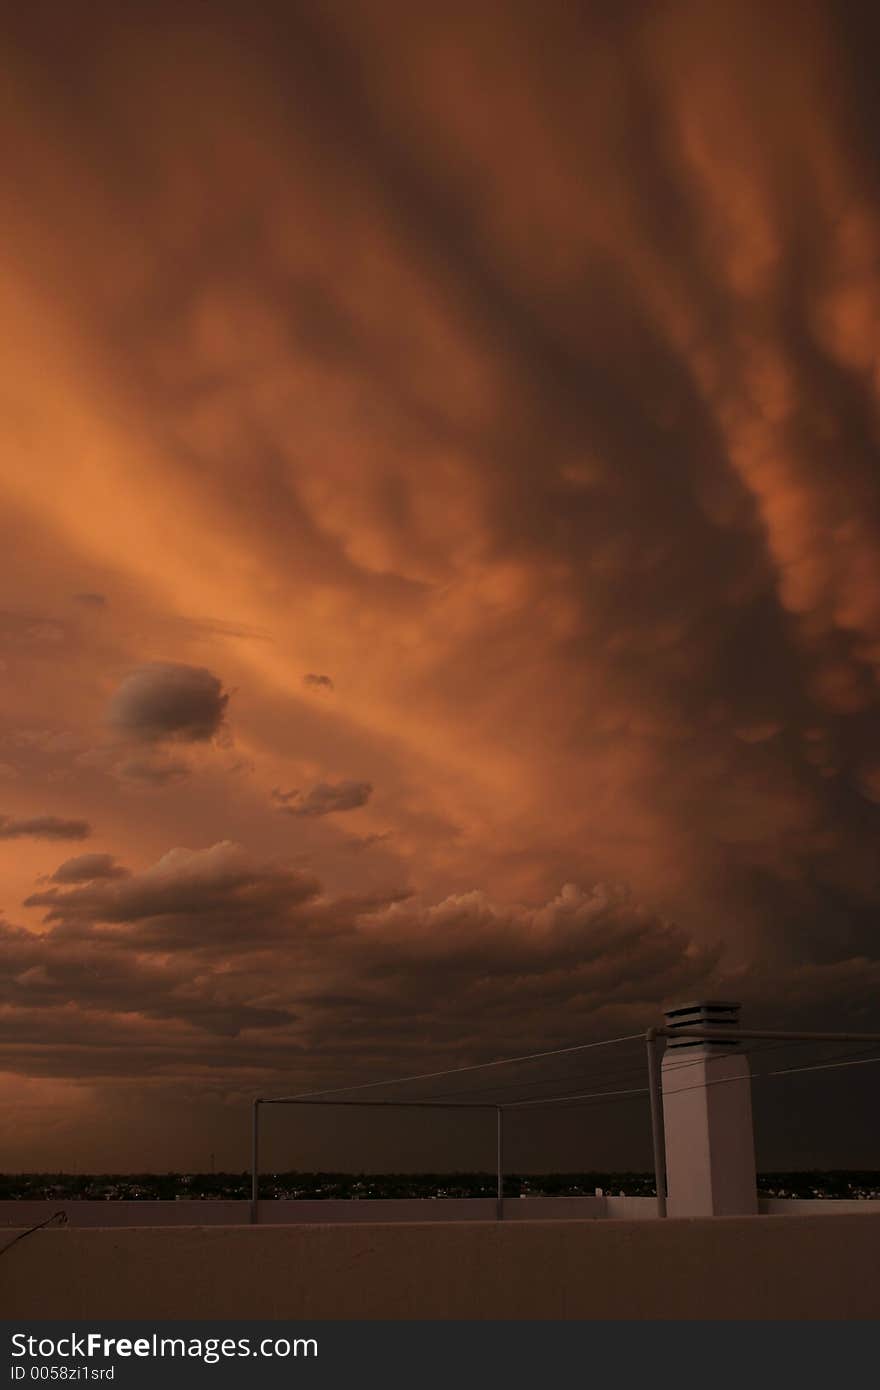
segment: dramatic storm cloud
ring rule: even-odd
[[[21,5],[6,22],[7,148],[0,300],[5,330],[0,580],[15,600],[0,616],[1,900],[18,957],[3,1065],[48,1087],[88,1070],[95,1105],[122,1114],[121,1086],[161,1075],[164,1095],[233,1134],[222,1096],[344,1072],[529,1047],[652,1024],[664,1002],[710,989],[741,996],[752,1019],[879,1027],[880,601],[880,108],[871,62],[880,31],[871,7],[804,0],[589,4],[508,0],[438,6],[266,0],[213,12],[160,0],[147,11],[98,0],[76,14]],[[47,842],[91,825],[98,853],[57,867]],[[209,1101],[201,1090],[208,1069],[241,1083]]]
[[[12,968],[6,1000],[14,1009],[68,1007],[72,1030],[88,1032],[91,1015],[140,1013],[177,1019],[209,1032],[272,1027],[272,1047],[287,1057],[322,1045],[330,1060],[356,1027],[364,1056],[383,1055],[389,1015],[398,1021],[394,1050],[411,1051],[406,1031],[422,1027],[440,994],[456,999],[454,1018],[435,1017],[436,1043],[445,1050],[460,1029],[473,1038],[488,1024],[514,1048],[519,1026],[553,1036],[555,1009],[566,1010],[568,1031],[593,1027],[593,1013],[641,1008],[659,986],[675,992],[697,989],[713,977],[720,952],[698,948],[677,928],[635,905],[626,891],[600,886],[587,893],[571,885],[539,908],[497,904],[480,892],[451,896],[433,906],[394,890],[329,897],[315,878],[279,862],[261,862],[240,845],[224,841],[204,850],[173,849],[146,870],[126,875],[110,864],[87,864],[110,856],[85,856],[62,865],[51,878],[62,885],[31,894],[24,906],[41,909],[48,932],[4,926],[4,942]],[[99,1073],[110,1062],[103,1047],[94,1044],[81,1064]],[[224,1053],[226,1066],[253,1065],[251,1052],[235,1064]],[[204,1062],[211,1066],[212,1051],[206,1044]]]
[[[150,742],[171,739],[193,742],[207,741],[217,735],[222,726],[229,695],[223,692],[221,681],[208,670],[178,663],[156,662],[139,668],[125,678],[112,698],[108,711],[108,721],[119,732]]]

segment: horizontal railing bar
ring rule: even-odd
[[[401,1100],[351,1100],[276,1098],[261,1098],[258,1103],[264,1105],[291,1105],[369,1107],[443,1108],[447,1109],[466,1108],[495,1110],[499,1108],[496,1104],[487,1102],[457,1102]]]
[[[730,1043],[742,1039],[772,1039],[792,1041],[854,1042],[864,1042],[880,1043],[880,1033],[863,1032],[804,1032],[769,1030],[752,1030],[735,1027],[725,1028],[677,1027],[666,1026],[655,1029],[656,1035],[669,1039],[684,1037],[699,1039],[724,1041]]]

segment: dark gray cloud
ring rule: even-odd
[[[147,742],[171,739],[187,742],[203,742],[216,737],[221,732],[229,697],[224,691],[220,679],[207,669],[178,663],[154,662],[137,668],[124,679],[112,698],[107,713],[108,722],[119,733]]]
[[[63,884],[71,884],[96,880],[120,879],[129,876],[130,870],[116,862],[115,856],[107,853],[92,853],[73,857],[63,862],[50,877],[52,882]]]
[[[81,592],[73,596],[75,601],[87,607],[96,608],[101,608],[106,606],[107,602],[106,596],[100,593],[94,592]]]
[[[293,1020],[291,1001],[296,992],[295,970],[314,949],[317,932],[329,940],[341,925],[328,922],[326,906],[319,901],[320,885],[312,877],[281,865],[260,863],[232,842],[222,842],[206,850],[173,849],[149,869],[136,873],[118,873],[110,855],[85,856],[61,866],[52,879],[63,887],[45,889],[30,896],[24,905],[43,908],[50,931],[40,934],[7,925],[3,928],[4,953],[10,964],[6,1001],[17,1008],[95,1010],[117,1015],[142,1013],[152,1018],[173,1019],[212,1034],[233,1035],[246,1028],[276,1028]],[[376,907],[376,900],[354,900],[337,910],[348,919],[364,906]],[[273,979],[272,954],[279,951],[289,973]]]
[[[372,784],[366,781],[342,780],[336,783],[318,782],[307,792],[294,791],[284,792],[277,788],[272,791],[273,800],[281,811],[294,816],[315,817],[358,809],[367,803],[372,793]]]
[[[393,831],[383,831],[361,836],[348,836],[343,843],[344,849],[356,852],[366,850],[380,844],[384,843],[393,838]]]
[[[397,889],[331,898],[316,881],[283,864],[261,861],[236,844],[222,843],[205,850],[173,850],[154,865],[123,880],[99,880],[33,895],[27,904],[46,909],[45,930],[38,932],[0,922],[0,949],[7,965],[0,982],[0,1064],[32,1076],[162,1078],[167,1085],[218,1085],[244,1109],[254,1089],[341,1084],[424,1070],[426,1057],[437,1067],[641,1032],[670,1003],[699,995],[741,998],[754,1026],[814,1026],[872,1012],[880,982],[880,962],[859,959],[781,969],[772,983],[749,969],[725,970],[720,946],[698,945],[682,927],[643,907],[626,889],[601,884],[585,889],[569,884],[547,902],[532,907],[498,903],[479,890],[428,903]],[[634,1044],[626,1056],[602,1054],[599,1072],[623,1068],[629,1085],[643,1085],[644,1051]],[[538,1073],[467,1078],[471,1086],[530,1094]],[[582,1065],[565,1071],[582,1090]]]
[[[206,969],[194,983],[190,975],[192,962],[115,949],[98,939],[81,936],[73,942],[53,933],[43,936],[0,923],[0,942],[10,970],[0,990],[2,1001],[16,1009],[35,1009],[38,1017],[55,1010],[71,1010],[74,1037],[79,1016],[94,1013],[121,1016],[136,1013],[160,1020],[173,1019],[210,1033],[233,1036],[246,1027],[275,1027],[291,1020],[290,1011],[248,1003],[220,974]]]
[[[261,864],[232,842],[221,842],[206,850],[172,849],[150,868],[114,883],[96,881],[63,892],[52,888],[28,896],[24,906],[45,908],[47,921],[62,923],[68,935],[91,931],[96,924],[127,925],[131,930],[115,940],[124,945],[150,944],[160,949],[202,949],[212,952],[251,952],[284,937],[289,930],[290,916],[308,902],[315,918],[321,915],[315,903],[320,884],[310,875],[282,866]]]
[[[324,674],[307,673],[303,678],[304,684],[312,688],[332,690],[335,688],[332,678]]]
[[[69,819],[48,815],[28,818],[14,819],[0,815],[0,839],[12,839],[30,837],[51,840],[78,840],[87,838],[91,833],[91,826],[87,821],[79,819]]]
[[[567,888],[542,908],[502,907],[476,891],[426,906],[400,888],[329,898],[317,880],[283,864],[261,862],[235,843],[223,842],[205,850],[173,849],[149,869],[120,878],[110,876],[111,856],[97,856],[105,872],[86,881],[88,855],[60,867],[53,887],[29,896],[26,906],[44,908],[47,931],[37,933],[5,925],[3,946],[11,967],[4,1001],[17,1010],[77,1010],[69,1025],[78,1033],[90,1011],[174,1019],[212,1035],[270,1027],[280,1058],[317,1043],[327,1059],[357,1034],[365,1051],[409,1049],[441,997],[456,1001],[452,1014],[440,1010],[434,1025],[438,1046],[448,1046],[458,1031],[480,1029],[505,1042],[521,1028],[557,1027],[547,1009],[566,1008],[566,1029],[583,1028],[597,1009],[651,1007],[648,1001],[698,988],[717,964],[717,952],[696,949],[681,930],[639,907],[624,890]],[[159,1033],[138,1036],[138,1044],[160,1041]],[[52,1028],[65,1027],[56,1011]]]

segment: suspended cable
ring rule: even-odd
[[[683,1094],[691,1090],[704,1089],[717,1085],[791,1074],[875,1063],[880,1063],[880,1056],[821,1063],[757,1073],[750,1077],[737,1076],[720,1078],[666,1091],[664,1097]],[[614,1096],[648,1094],[648,1087],[624,1091],[603,1091],[579,1095],[535,1099],[528,1101],[507,1103],[501,1108],[508,1109],[567,1102],[572,1103]]]
[[[500,1059],[488,1062],[423,1074],[380,1080],[348,1086],[296,1094],[291,1096],[260,1098],[262,1103],[273,1104],[322,1097],[373,1088],[427,1080],[535,1060],[609,1046],[642,1038],[642,1032],[632,1035],[582,1044],[517,1057]]]

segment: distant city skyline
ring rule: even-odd
[[[179,1173],[98,1174],[75,1177],[67,1174],[0,1174],[0,1200],[117,1200],[121,1201],[214,1200],[250,1200],[250,1173]],[[490,1172],[460,1171],[425,1173],[300,1172],[295,1170],[265,1174],[261,1187],[261,1200],[382,1200],[400,1198],[496,1197],[496,1175]],[[648,1198],[656,1193],[653,1174],[628,1171],[591,1171],[585,1172],[510,1173],[505,1178],[505,1197],[622,1195]],[[758,1174],[758,1189],[761,1196],[806,1199],[880,1200],[880,1170],[800,1170]]]
[[[247,7],[152,3],[148,13],[98,0],[88,6],[24,5],[3,18],[7,99],[0,307],[5,322],[0,508],[0,1169],[245,1166],[251,1098],[403,1075],[641,1032],[672,1002],[732,997],[752,1025],[880,1030],[880,102],[873,68],[880,26],[875,8],[820,0],[677,0],[614,5],[505,0],[453,6],[261,0]],[[880,1162],[875,1083],[854,1071],[831,1081],[789,1079],[756,1096],[757,1138],[775,1165]],[[266,1129],[267,1154],[313,1165],[491,1162],[490,1129],[327,1114]],[[516,1162],[648,1163],[647,1107],[522,1120]]]

